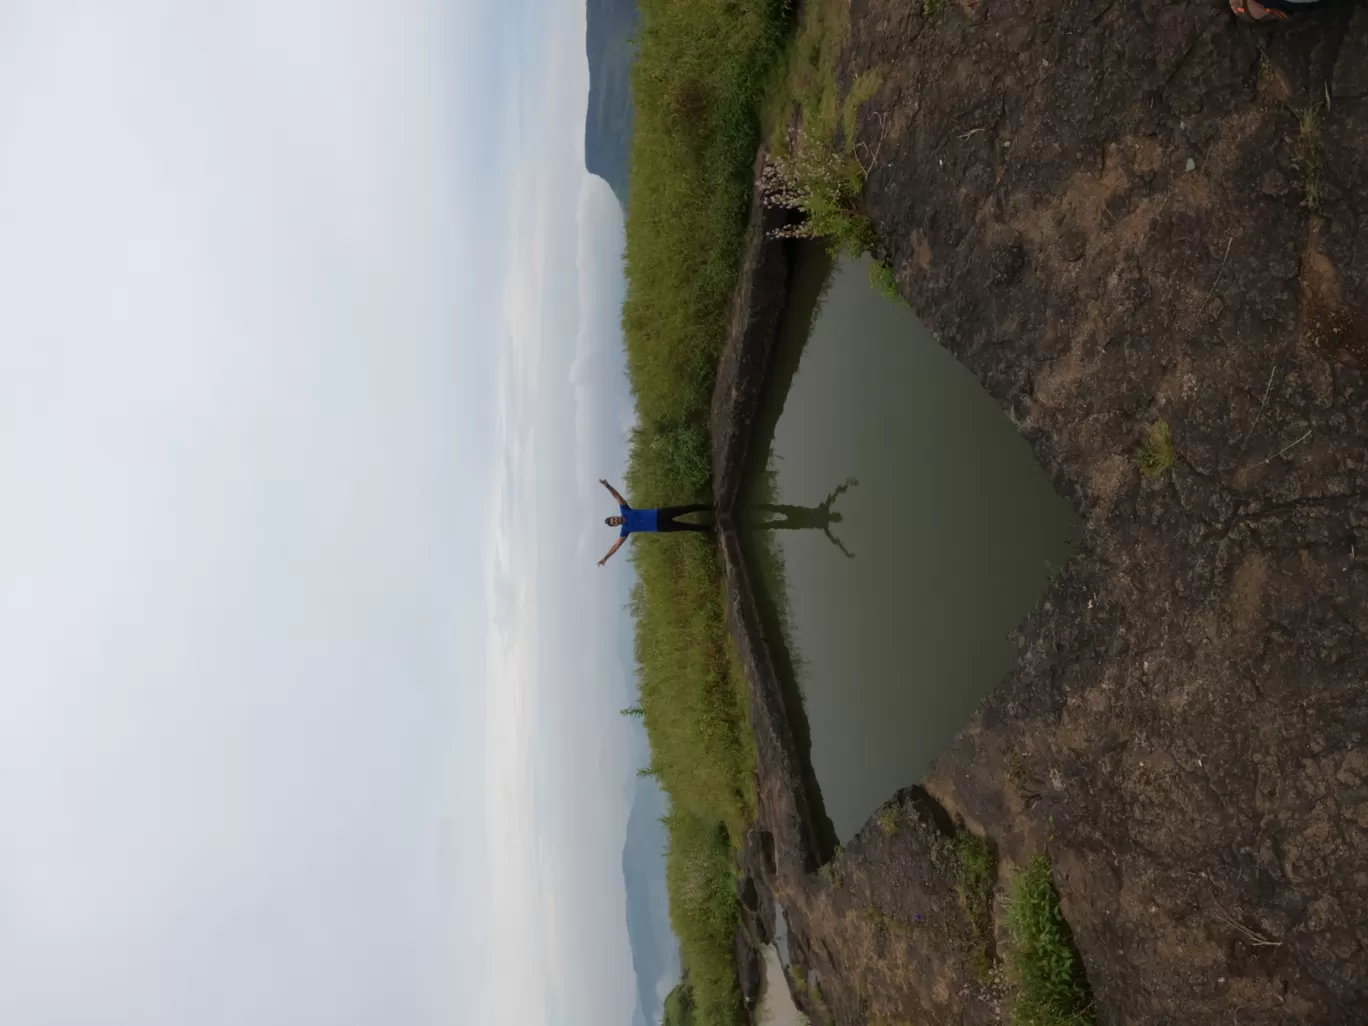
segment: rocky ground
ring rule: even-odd
[[[1050,474],[1088,520],[1082,551],[1020,634],[1019,667],[936,763],[926,782],[893,798],[891,832],[874,821],[836,858],[815,824],[786,700],[771,668],[739,545],[724,535],[733,627],[754,685],[762,816],[747,851],[753,931],[768,937],[776,901],[786,914],[796,997],[817,1023],[987,1023],[999,1020],[1000,988],[972,964],[976,944],[958,902],[951,834],[962,827],[991,839],[1005,872],[1046,851],[1104,1024],[1348,1024],[1368,1022],[1368,292],[1368,8],[1347,2],[1298,24],[1270,28],[1236,25],[1222,1],[944,0],[929,18],[909,0],[854,0],[844,80],[876,70],[883,85],[862,111],[858,141],[872,164],[866,204],[904,297],[1015,418]],[[721,374],[713,427],[733,454],[719,450],[719,495],[737,461],[726,421],[757,372],[732,349]],[[1135,452],[1156,421],[1170,425],[1178,462],[1155,480],[1138,473]],[[737,344],[756,345],[766,319],[738,317]]]

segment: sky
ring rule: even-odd
[[[630,563],[593,564],[613,541],[598,477],[621,474],[632,413],[620,341],[622,215],[607,186],[581,169],[586,83],[583,0],[236,0],[231,4],[14,0],[0,7],[0,483],[0,1022],[37,1026],[625,1024],[635,1003],[620,864],[633,770],[630,651],[624,642]]]

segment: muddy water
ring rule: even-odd
[[[783,973],[780,956],[774,946],[767,946],[763,949],[764,961],[764,987],[753,1018],[756,1026],[801,1026],[805,1021],[793,1000]]]
[[[985,695],[1001,681],[1015,661],[1008,634],[1041,598],[1051,573],[1067,560],[1080,527],[1069,505],[1056,494],[1024,439],[979,383],[933,338],[908,307],[873,292],[865,260],[830,263],[815,249],[802,255],[760,425],[741,519],[750,556],[757,565],[777,661],[803,699],[812,771],[837,839],[845,841],[899,788],[916,782]]]

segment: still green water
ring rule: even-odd
[[[837,838],[845,842],[895,790],[919,781],[933,759],[1015,664],[1008,634],[1041,599],[1052,573],[1068,559],[1080,526],[1069,504],[1056,494],[1029,447],[997,404],[906,307],[871,291],[868,260],[831,263],[815,248],[801,256],[753,452],[755,458],[740,521],[760,580],[777,664],[802,696],[810,742],[810,764]]]

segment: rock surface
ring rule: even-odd
[[[1088,520],[1081,551],[1019,634],[1019,666],[936,763],[923,786],[906,790],[839,855],[823,840],[736,536],[723,530],[732,627],[752,683],[760,778],[760,821],[745,860],[766,908],[778,899],[788,914],[796,999],[815,1022],[998,1022],[1002,993],[971,970],[972,937],[956,896],[951,834],[964,826],[993,840],[1007,870],[1047,851],[1104,1024],[1341,1024],[1368,1020],[1368,384],[1368,9],[1348,3],[1276,30],[1236,25],[1223,3],[958,0],[928,19],[907,0],[854,0],[844,81],[873,70],[883,84],[862,110],[858,141],[876,156],[865,202],[904,297],[1011,414],[1058,485]],[[714,410],[718,497],[735,496],[750,387],[768,357],[732,351],[764,333],[737,331],[723,363]],[[1139,475],[1134,456],[1148,426],[1163,418],[1172,428],[1178,463],[1154,481]]]

